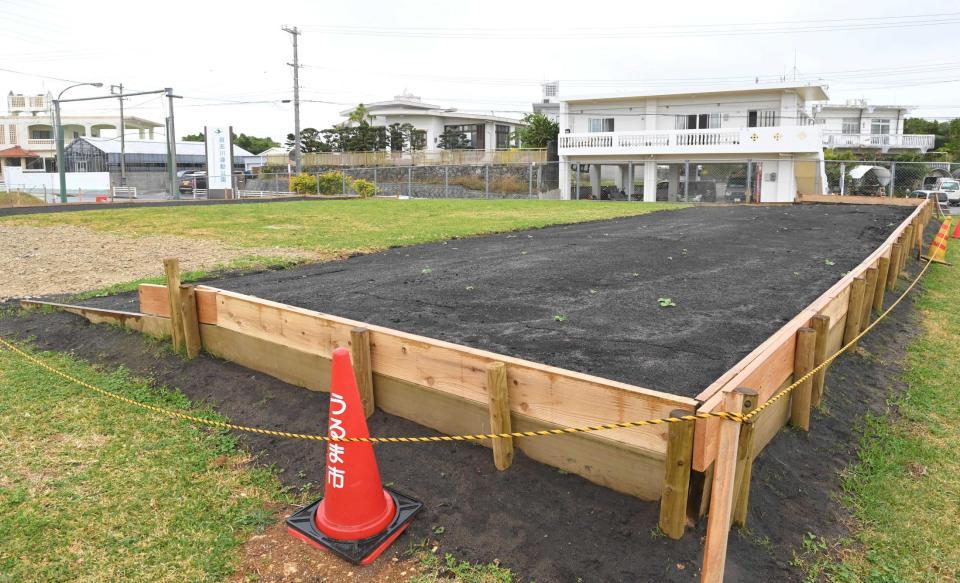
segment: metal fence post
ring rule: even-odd
[[[444,197],[449,197],[449,167],[444,165]]]
[[[275,178],[275,192],[278,193],[280,192],[279,187],[279,175],[280,174],[276,173],[274,174]]]
[[[744,202],[747,203],[753,202],[750,199],[752,195],[753,191],[752,187],[753,169],[753,165],[752,160],[747,160],[746,174],[744,196]]]
[[[689,194],[690,172],[690,161],[685,159],[684,164],[684,190],[683,188],[684,196],[684,201],[689,203]]]
[[[377,190],[379,190],[378,179],[378,170],[377,166],[373,166],[373,179],[374,185]]]
[[[346,173],[341,168],[341,174],[342,190],[341,194],[346,196]]]
[[[576,193],[576,200],[580,200],[581,197],[580,192],[580,186],[581,178],[580,174],[581,170],[581,165],[577,162],[576,167],[575,177],[576,183],[575,187]]]
[[[528,197],[532,198],[533,190],[533,169],[534,165],[532,162],[529,164],[528,187]]]
[[[412,166],[408,166],[408,197],[412,197]]]
[[[890,184],[888,191],[888,196],[894,197],[896,192],[896,173],[897,165],[896,161],[892,161],[890,171],[891,175]]]
[[[839,187],[840,195],[842,196],[846,194],[845,182],[846,174],[846,167],[845,162],[840,162],[840,176],[839,178],[840,182]]]
[[[628,183],[624,185],[624,189],[627,194],[627,201],[632,203],[632,196],[634,188],[634,174],[635,168],[633,162],[629,162],[628,165],[627,175]]]
[[[485,165],[485,197],[489,198],[490,191],[489,188],[489,165]]]

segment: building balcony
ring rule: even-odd
[[[823,145],[830,148],[875,148],[884,151],[891,149],[915,149],[925,152],[934,148],[935,136],[924,134],[857,134],[823,133]]]
[[[708,155],[731,154],[737,155],[795,153],[819,153],[823,147],[821,130],[813,126],[777,126],[771,127],[689,130],[660,130],[629,132],[607,132],[562,134],[559,138],[559,156],[604,156],[609,157],[647,155],[682,155],[689,154]]]
[[[32,138],[27,140],[27,144],[28,146],[53,147],[55,144],[55,140],[51,139],[34,139]]]

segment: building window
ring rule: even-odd
[[[17,126],[11,123],[8,127],[8,138],[9,136],[8,143],[11,144],[17,144]]]
[[[45,164],[43,158],[28,158],[26,162],[26,170],[43,171],[45,170]]]
[[[720,113],[712,114],[697,114],[675,115],[675,129],[685,130],[702,129],[707,129],[720,128]]]
[[[30,129],[30,139],[38,139],[49,140],[53,139],[53,134],[52,129]]]
[[[842,118],[842,134],[860,134],[860,122],[859,118]]]
[[[886,135],[890,134],[891,123],[890,119],[873,119],[871,122],[871,134],[878,135]]]
[[[496,124],[496,149],[507,149],[511,147],[510,138],[511,134],[509,125]]]
[[[777,111],[772,109],[765,109],[761,110],[748,110],[748,127],[772,127],[777,125]]]
[[[589,118],[588,123],[588,131],[592,133],[603,132],[614,132],[614,118]]]
[[[467,125],[450,125],[444,126],[444,136],[441,136],[441,146],[445,149],[484,149],[484,124],[469,124]]]

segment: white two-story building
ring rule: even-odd
[[[904,134],[904,121],[913,108],[904,106],[884,105],[872,105],[864,100],[850,100],[843,104],[826,104],[815,107],[813,116],[822,129],[825,147],[835,149],[854,149],[884,153],[918,151],[924,153],[934,148],[935,135],[929,134]]]
[[[396,96],[391,100],[365,104],[373,125],[386,127],[396,123],[402,124],[408,123],[423,136],[423,149],[427,151],[435,151],[442,148],[441,136],[446,132],[453,132],[463,137],[463,149],[492,151],[508,149],[517,145],[514,136],[516,129],[524,124],[516,119],[484,114],[461,112],[456,109],[423,102],[420,97],[406,92]],[[355,110],[352,108],[339,113],[344,117],[348,117]]]
[[[793,202],[798,192],[810,193],[823,191],[823,140],[821,129],[811,116],[813,103],[827,101],[826,86],[818,84],[785,83],[717,89],[669,91],[561,98],[559,147],[561,198],[626,198],[645,201],[684,200],[711,202]],[[587,184],[581,184],[579,169],[587,169],[590,179]],[[613,176],[613,186],[603,185],[604,176]],[[576,168],[576,180],[570,178]]]

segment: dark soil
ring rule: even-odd
[[[901,207],[829,205],[699,208],[408,247],[328,263],[216,280],[212,286],[471,346],[685,396],[695,396],[872,252],[912,209]],[[91,305],[137,310],[135,294],[89,301]],[[677,306],[660,308],[658,298],[670,298]]]
[[[440,539],[442,552],[450,552],[462,559],[481,562],[498,561],[515,571],[521,581],[698,581],[706,521],[702,521],[677,542],[656,535],[658,505],[621,495],[525,458],[520,452],[509,471],[496,472],[489,451],[476,445],[445,444],[377,446],[381,474],[395,487],[426,502],[426,508],[391,552],[398,552],[419,541]],[[839,472],[855,459],[859,422],[867,412],[882,412],[888,396],[905,388],[900,378],[904,350],[917,329],[911,302],[907,301],[861,343],[863,351],[841,357],[828,371],[824,410],[814,413],[809,434],[785,429],[759,457],[754,470],[748,530],[732,534],[727,564],[727,581],[799,581],[803,574],[790,564],[806,532],[829,538],[846,534],[847,514],[835,499],[840,487]],[[205,355],[187,363],[154,341],[107,326],[93,326],[73,315],[29,313],[0,318],[0,335],[32,340],[37,348],[70,352],[97,364],[128,367],[132,372],[181,391],[197,402],[207,402],[237,423],[312,433],[324,427],[326,412],[326,397]],[[260,454],[258,462],[282,469],[281,479],[290,486],[323,483],[323,448],[315,444],[242,434],[245,447]],[[369,422],[374,435],[429,435],[429,430],[378,411]]]

